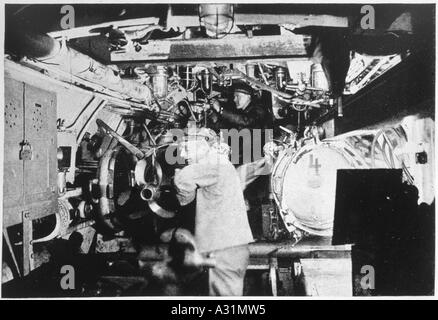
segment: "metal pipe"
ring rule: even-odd
[[[277,90],[284,91],[286,83],[287,78],[286,69],[282,67],[277,67],[274,71],[276,86]]]
[[[201,79],[200,83],[202,91],[207,95],[210,95],[212,90],[212,75],[207,68],[206,70],[201,71],[200,75]]]
[[[292,95],[288,93],[277,90],[276,89],[264,84],[261,82],[255,79],[249,77],[242,72],[238,70],[234,71],[233,70],[233,75],[239,78],[243,79],[251,85],[252,85],[261,89],[272,93],[272,94],[277,96],[293,104],[301,105],[305,105],[314,108],[320,108],[321,106],[317,103],[310,102],[302,99],[296,98]]]
[[[342,100],[342,96],[341,96],[339,97],[338,97],[337,101],[337,105],[338,117],[343,117],[343,109]]]
[[[140,193],[141,198],[146,201],[150,201],[156,199],[157,199],[159,193],[156,187],[151,186],[147,186],[142,189]]]
[[[325,258],[338,257],[342,256],[349,257],[351,254],[351,245],[323,246],[311,246],[289,245],[281,245],[274,243],[256,243],[249,245],[249,249],[251,257],[304,257]]]
[[[66,171],[68,170],[59,170],[57,176],[57,183],[58,195],[61,196],[65,194],[66,192]]]
[[[164,99],[167,95],[167,81],[168,79],[167,68],[163,66],[157,66],[155,71],[152,75],[151,77],[152,81],[153,95],[158,99]]]
[[[263,90],[270,92],[275,95],[288,100],[292,100],[294,98],[293,95],[283,92],[277,90],[255,79],[249,77],[242,72],[241,71],[235,70],[233,73],[238,77],[243,79],[248,82],[248,83],[257,87]]]
[[[150,132],[146,124],[143,124],[143,128],[144,128],[149,138],[152,145],[155,146],[157,145],[156,141]]]
[[[146,154],[141,150],[135,146],[125,139],[112,129],[104,122],[100,119],[96,119],[96,121],[97,125],[103,129],[109,135],[113,138],[115,139],[122,145],[131,153],[134,155],[140,160],[146,157]]]
[[[259,69],[260,75],[261,75],[263,80],[266,85],[268,85],[268,82],[263,70],[263,69],[260,63],[257,63]]]
[[[18,27],[11,27],[6,34],[6,49],[15,54],[38,60],[43,63],[69,74],[100,85],[135,100],[149,104],[152,99],[152,94],[150,89],[146,86],[134,80],[126,79],[122,79],[116,70],[95,60],[88,56],[68,47],[65,41],[58,41],[45,34],[38,34],[28,31],[23,31]]]
[[[283,258],[350,258],[352,245],[322,246],[282,246],[277,243],[253,243],[248,246],[251,258],[268,258],[272,257]],[[160,244],[156,246],[143,246],[138,256],[139,260],[161,260],[168,256],[168,244]]]

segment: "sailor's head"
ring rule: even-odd
[[[240,110],[243,110],[250,104],[253,93],[253,89],[247,84],[243,82],[237,82],[233,85],[234,93],[234,102],[236,106],[236,108]]]
[[[217,137],[215,133],[211,130],[206,128],[201,128],[199,129],[195,129],[189,130],[188,134],[184,136],[182,140],[179,144],[179,149],[180,155],[188,164],[197,163],[204,158],[211,152],[213,147],[217,142]]]

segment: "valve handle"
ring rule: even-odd
[[[121,136],[108,126],[105,122],[100,119],[96,119],[96,122],[99,127],[103,128],[106,133],[115,139],[124,147],[130,152],[134,155],[140,160],[145,158],[147,155],[141,150],[135,146],[133,145]]]

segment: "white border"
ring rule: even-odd
[[[267,300],[329,300],[438,300],[438,265],[436,257],[438,249],[438,236],[437,238],[438,227],[437,218],[435,213],[435,296],[412,296],[390,297],[332,297],[328,296],[322,297],[267,297],[261,296],[253,297],[249,296],[239,297],[170,297],[136,297],[80,298],[51,298],[51,300],[157,300],[187,301],[200,300],[211,300],[215,301],[230,300],[251,300],[260,302]],[[167,4],[159,0],[137,1],[118,1],[96,0],[92,1],[88,0],[60,1],[55,0],[37,1],[26,0],[10,1],[0,0],[0,21],[2,21],[0,27],[0,64],[0,72],[3,76],[0,88],[0,104],[4,106],[4,39],[5,4],[58,4],[62,3],[69,4],[116,4],[120,3],[127,4]],[[235,3],[254,4],[293,3],[290,0],[252,1],[241,0],[237,1],[223,0],[214,1],[214,0],[201,1],[197,0],[187,1],[176,0],[170,2],[179,4],[216,3]],[[0,225],[2,228],[3,218],[3,173],[4,143],[0,143]],[[404,0],[398,1],[388,0],[374,1],[366,1],[362,4],[437,4],[437,1],[428,0],[419,2],[411,0],[409,1]],[[301,0],[292,4],[360,4],[351,1],[339,0]],[[4,142],[4,113],[0,111],[0,141]],[[438,19],[437,8],[435,8],[435,47],[437,44],[437,23]],[[438,96],[437,75],[435,71],[435,100]],[[438,162],[436,147],[435,150],[435,169]],[[435,132],[435,142],[437,141],[438,135],[437,129]],[[48,300],[45,298],[38,298],[32,300]],[[0,244],[0,253],[2,249],[3,240]],[[437,107],[435,102],[435,116],[437,113]],[[15,300],[13,299],[7,299],[1,298],[1,300]],[[437,60],[435,60],[435,68],[437,64]],[[0,288],[0,297],[1,295],[1,286]]]

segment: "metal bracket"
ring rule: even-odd
[[[28,275],[34,268],[34,262],[33,241],[33,226],[32,224],[33,220],[30,211],[22,211],[23,231],[23,276]]]

